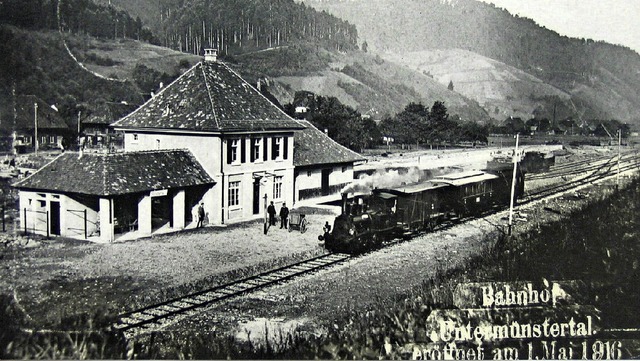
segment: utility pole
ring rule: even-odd
[[[37,119],[38,104],[36,103],[34,103],[34,149],[36,156],[38,152],[38,117]]]
[[[266,235],[268,231],[268,229],[270,225],[268,225],[268,221],[267,204],[268,197],[266,193],[265,194],[263,198],[264,198],[264,234]]]
[[[620,171],[621,151],[621,134],[622,132],[620,128],[618,131],[618,152],[617,169],[616,184],[616,188],[620,187],[619,186],[620,180]]]
[[[513,165],[514,163],[513,171],[511,188],[511,192],[509,213],[508,232],[509,237],[511,234],[513,219],[513,213],[515,193],[515,188],[516,178],[518,159],[518,150],[519,134],[516,134],[516,140],[514,153],[513,158]]]

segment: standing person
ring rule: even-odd
[[[327,221],[324,226],[323,229],[325,233],[330,233],[332,227],[331,226],[328,221]]]
[[[275,215],[276,217],[276,211],[273,200],[272,202],[271,200],[270,204],[267,209],[267,212],[269,216],[269,225],[272,226],[276,224]]]
[[[203,227],[204,219],[205,218],[204,203],[201,203],[198,208],[197,213],[198,211],[198,220],[196,228],[200,228]]]
[[[284,202],[280,210],[280,214],[281,224],[280,228],[282,229],[284,227],[286,230],[287,228],[287,224],[289,212],[289,210],[286,205]]]

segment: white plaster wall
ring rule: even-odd
[[[98,233],[99,209],[93,209],[86,205],[70,197],[65,196],[61,196],[61,232],[63,236],[75,238],[80,238],[84,239],[84,215],[77,211],[82,211],[86,210],[87,218],[87,235],[90,236]],[[69,212],[69,210],[74,210],[74,212]],[[96,198],[96,204],[99,202]]]
[[[321,169],[314,169],[310,170],[302,170],[296,179],[296,187],[300,190],[309,189],[320,188],[321,185],[322,171]],[[308,172],[311,172],[310,176]]]
[[[330,186],[347,183],[353,182],[353,166],[349,165],[345,165],[345,172],[342,171],[343,166],[338,166],[333,168],[333,172],[330,174],[329,179]]]
[[[264,217],[264,195],[267,194],[267,203],[274,201],[277,211],[285,201],[290,209],[293,204],[293,167],[282,169],[269,170],[270,173],[283,177],[282,184],[282,196],[274,200],[273,177],[267,177],[268,182],[260,187],[260,213],[253,215],[253,208],[254,197],[253,192],[253,185],[254,179],[252,173],[244,173],[226,176],[224,177],[225,183],[224,189],[225,197],[225,205],[228,205],[229,182],[240,181],[240,205],[231,207],[225,207],[225,218],[227,222],[232,223],[249,219],[256,219]]]
[[[317,189],[321,188],[322,182],[322,167],[320,167],[313,169],[301,170],[296,178],[296,194],[299,194],[299,191],[309,189]],[[342,166],[336,166],[332,168],[332,172],[329,177],[329,185],[331,186],[353,182],[354,173],[352,165],[346,165],[345,172],[342,172]],[[307,172],[311,172],[310,176]]]
[[[214,175],[220,173],[221,160],[227,159],[221,156],[221,143],[220,138],[204,135],[167,134],[159,133],[155,134],[147,133],[134,133],[126,132],[124,138],[124,144],[125,151],[138,151],[162,149],[189,149],[199,162],[210,175]],[[138,134],[138,140],[134,141],[134,134]]]
[[[25,230],[25,208],[27,209],[26,218],[27,231],[31,233],[35,233],[43,235],[47,235],[47,225],[50,226],[47,221],[47,214],[34,212],[49,212],[50,217],[51,201],[60,202],[60,235],[66,237],[80,239],[84,239],[85,235],[84,230],[85,225],[83,211],[86,210],[87,214],[87,237],[97,232],[99,216],[98,211],[65,195],[36,192],[20,191],[19,195],[21,231]],[[75,212],[68,212],[71,210]]]

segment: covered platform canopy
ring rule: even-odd
[[[192,210],[201,200],[203,194],[215,184],[213,180],[189,150],[156,150],[152,151],[109,153],[84,153],[65,152],[30,176],[13,185],[20,190],[21,223],[27,232],[83,238],[98,234],[103,241],[113,241],[116,233],[136,231],[137,236],[143,237],[151,235],[153,231],[160,228],[183,229],[191,219]]]

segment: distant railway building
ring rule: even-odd
[[[14,130],[13,137],[13,150],[18,153],[23,153],[34,150],[52,148],[57,149],[61,148],[64,136],[70,134],[71,131],[57,111],[45,102],[37,97],[32,95],[20,95],[15,97],[14,119],[1,126],[0,128],[8,126]]]

